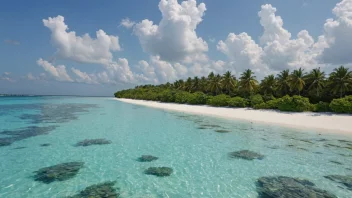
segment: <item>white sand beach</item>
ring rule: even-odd
[[[271,110],[256,110],[248,108],[233,108],[215,107],[195,105],[191,105],[168,103],[163,103],[159,102],[138,100],[126,99],[120,99],[116,98],[116,100],[123,102],[151,107],[194,114],[198,114],[225,118],[235,120],[243,120],[281,125],[289,127],[300,128],[318,129],[325,132],[336,133],[352,134],[352,116],[348,115],[341,115],[326,113],[316,113],[312,112],[296,113],[283,112]]]

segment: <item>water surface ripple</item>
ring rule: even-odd
[[[249,198],[258,197],[256,182],[259,177],[284,176],[308,179],[319,188],[330,192],[338,197],[345,198],[352,197],[352,191],[342,184],[330,180],[324,177],[328,175],[352,175],[352,136],[340,135],[310,130],[300,130],[241,121],[231,121],[223,119],[179,113],[122,103],[108,98],[70,97],[23,97],[19,98],[0,98],[0,140],[11,140],[11,144],[0,146],[0,197],[22,198],[29,197],[42,198],[72,196],[92,185],[114,180],[121,198],[164,198],[211,197],[222,198],[245,197]],[[84,162],[84,165],[74,177],[63,181],[56,181],[48,184],[34,180],[35,171],[67,162]],[[169,167],[174,170],[169,177],[159,177],[143,174],[150,167]],[[255,158],[251,160],[229,157],[229,153],[246,150],[260,154],[261,158]],[[88,139],[106,139],[112,143],[77,147],[76,143]],[[149,162],[141,162],[137,159],[143,155],[151,155],[158,158]]]

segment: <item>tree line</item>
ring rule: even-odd
[[[303,100],[310,106],[302,109],[309,111],[317,110],[317,106],[321,105],[320,111],[331,111],[330,102],[345,100],[342,104],[352,105],[348,103],[350,97],[342,98],[352,94],[352,71],[343,66],[336,68],[328,75],[319,68],[306,72],[301,68],[292,71],[284,70],[275,76],[273,75],[268,75],[259,83],[253,71],[248,69],[242,73],[238,79],[229,71],[222,75],[211,72],[208,76],[189,78],[186,80],[179,79],[172,83],[168,82],[164,84],[156,85],[145,85],[137,86],[133,89],[119,91],[115,93],[115,97],[152,100],[167,102],[171,102],[195,104],[207,104],[215,106],[230,106],[241,107],[248,106],[256,108],[269,109],[281,109],[277,107],[279,101],[290,98],[291,102],[300,103],[296,100]],[[205,99],[197,102],[186,100],[194,95]],[[231,105],[228,100],[234,100],[234,98],[243,102],[239,105]],[[223,97],[223,103],[220,105],[211,104],[212,102]],[[292,107],[291,111],[301,111],[296,107]],[[185,99],[176,101],[177,96]],[[266,105],[275,103],[277,105]],[[299,104],[292,104],[291,105],[296,106]],[[314,104],[315,108],[310,105]]]

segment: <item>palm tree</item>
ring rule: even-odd
[[[323,72],[319,69],[321,68],[316,68],[318,69],[314,69],[305,77],[306,79],[307,84],[309,85],[308,90],[309,91],[313,93],[318,97],[320,96],[320,94],[323,90],[323,89],[325,82],[325,72]]]
[[[339,68],[335,68],[333,72],[330,75],[329,80],[329,84],[333,93],[335,94],[339,93],[340,97],[341,98],[342,98],[345,92],[350,90],[352,86],[352,71],[349,71],[349,69],[344,67],[345,66],[340,66]]]
[[[210,79],[209,86],[210,91],[214,94],[216,95],[221,92],[221,80],[222,80],[220,75],[219,74]]]
[[[280,91],[280,95],[286,95],[288,94],[290,89],[289,82],[289,70],[284,70],[282,71],[278,74],[276,78],[277,84],[277,89],[279,93]]]
[[[289,75],[289,80],[290,90],[293,91],[298,91],[299,96],[300,94],[300,93],[303,89],[305,85],[304,77],[305,75],[304,70],[301,68],[297,69],[299,70],[294,70],[290,76]]]
[[[173,85],[175,89],[179,90],[183,90],[184,86],[184,81],[182,80],[178,80],[176,81],[175,81]]]
[[[203,78],[202,76],[199,82],[199,90],[205,93],[206,92],[207,92],[208,81],[207,81],[206,77],[203,76]]]
[[[241,89],[251,95],[258,85],[258,81],[256,80],[256,76],[252,75],[255,74],[249,69],[248,69],[242,73],[240,79],[239,84]]]
[[[209,80],[215,77],[215,74],[212,72],[210,72],[208,76],[208,78]]]
[[[198,77],[196,77],[198,76],[194,77],[192,85],[192,89],[190,89],[194,92],[198,91],[199,89],[200,81]]]
[[[227,71],[223,76],[221,81],[223,90],[228,94],[229,94],[233,91],[234,91],[235,88],[237,83],[236,78],[232,75],[230,71]]]
[[[190,92],[191,92],[192,88],[192,83],[193,85],[192,80],[192,78],[189,77],[186,81],[184,86],[184,90]]]
[[[266,96],[266,94],[270,94],[272,95],[274,93],[276,84],[276,80],[274,76],[275,75],[270,75],[266,77],[262,80],[262,81],[260,85],[262,91]]]

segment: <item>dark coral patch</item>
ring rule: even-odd
[[[330,175],[326,176],[323,176],[328,179],[342,184],[347,187],[351,192],[352,190],[352,175],[345,175],[347,176],[339,175]]]
[[[139,162],[149,162],[154,161],[158,159],[159,158],[151,155],[143,155],[137,159]]]
[[[67,198],[118,198],[120,195],[114,187],[114,186],[116,182],[105,182],[103,183],[97,184],[89,186],[80,192],[80,193],[73,196]]]
[[[251,151],[247,150],[240,150],[242,151],[231,152],[229,153],[229,157],[234,158],[239,158],[247,160],[261,159],[260,160],[264,158],[264,155]]]
[[[227,133],[231,132],[231,131],[223,129],[217,129],[219,130],[215,130],[215,132],[220,133]]]
[[[147,169],[143,172],[146,174],[150,175],[154,175],[160,177],[170,176],[172,174],[173,170],[172,168],[168,167],[151,167]]]
[[[15,130],[7,130],[0,132],[1,135],[6,135],[10,137],[6,137],[0,138],[0,147],[3,146],[8,146],[12,144],[14,142],[18,141],[32,137],[41,135],[45,135],[56,128],[56,126],[41,127],[35,126],[29,126],[31,127],[22,128]]]
[[[313,198],[311,197],[320,198],[337,198],[336,196],[326,191],[315,187],[315,184],[309,181],[304,179],[294,178],[282,176],[276,177],[262,177],[257,180],[257,190],[259,194],[259,198],[289,198],[293,197],[306,198]]]
[[[42,182],[48,184],[55,181],[62,181],[70,179],[74,177],[79,171],[83,166],[85,164],[82,162],[68,162],[66,163],[59,164],[52,166],[42,168],[37,171],[35,171],[36,175],[34,176],[34,180]]]
[[[98,145],[111,144],[111,141],[104,139],[86,139],[84,140],[77,143],[76,142],[76,146],[82,146],[86,147],[84,146]]]

